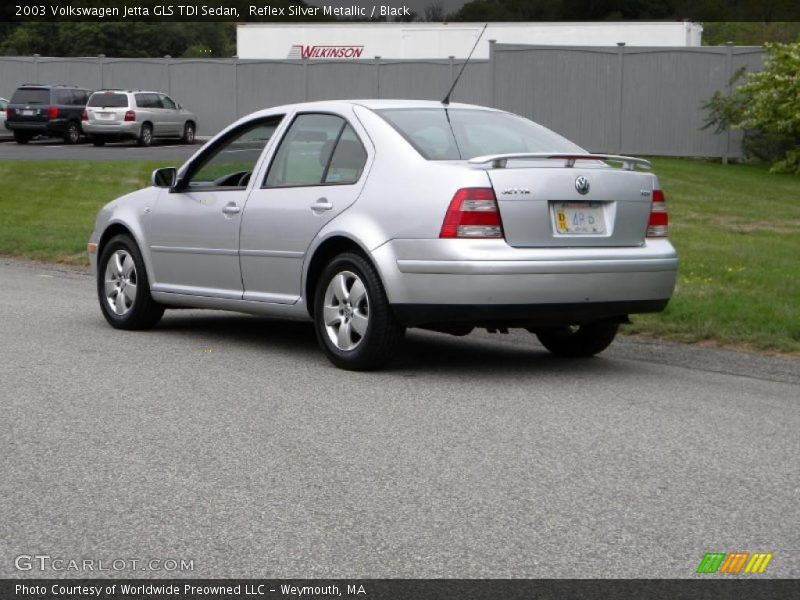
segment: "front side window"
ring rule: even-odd
[[[245,188],[261,154],[280,123],[282,116],[246,126],[224,141],[208,155],[202,159],[200,164],[193,171],[189,178],[189,190],[216,189],[241,189]]]
[[[302,114],[297,117],[283,138],[270,167],[265,182],[265,187],[287,187],[353,183],[359,178],[367,158],[366,152],[352,129],[342,117],[326,114]]]
[[[174,102],[168,97],[164,95],[159,95],[160,98],[162,106],[167,109],[174,110],[176,109],[176,106]]]
[[[375,111],[391,125],[425,158],[431,160],[464,160],[483,155],[511,153],[531,153],[544,152],[563,153],[584,152],[580,147],[552,131],[531,121],[513,114],[494,111],[465,109],[447,109],[441,108],[388,109]]]

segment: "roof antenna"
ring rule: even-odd
[[[486,23],[481,31],[472,48],[467,58],[463,64],[458,74],[452,84],[450,89],[445,97],[442,101],[443,106],[449,105],[451,95],[459,80],[463,73],[483,34],[489,23]]]

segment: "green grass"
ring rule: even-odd
[[[706,161],[656,158],[653,162],[665,193],[670,214],[670,239],[679,252],[681,266],[675,296],[664,313],[633,317],[634,324],[628,331],[683,341],[711,341],[723,344],[794,353],[800,352],[800,177],[770,174],[765,167],[749,165],[722,165]]]
[[[165,164],[143,162],[5,161],[0,164],[0,254],[19,256],[42,260],[87,265],[86,245],[98,211],[104,204],[123,194],[147,185],[152,170]]]
[[[708,342],[796,354],[800,352],[800,177],[769,174],[765,167],[745,165],[721,165],[706,161],[656,158],[653,162],[665,192],[670,212],[670,239],[679,250],[681,266],[676,294],[665,313],[635,316],[626,331],[690,342]],[[0,162],[0,254],[86,265],[85,246],[100,206],[120,195],[146,185],[151,171],[162,164],[142,162]]]

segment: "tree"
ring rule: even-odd
[[[789,44],[771,43],[766,45],[767,56],[764,70],[747,75],[749,80],[739,88],[739,92],[747,99],[741,119],[737,125],[743,128],[756,129],[786,138],[793,146],[786,151],[784,158],[773,165],[773,170],[777,172],[789,172],[800,174],[800,39],[794,43]]]
[[[800,174],[800,40],[791,44],[770,43],[766,45],[767,55],[763,71],[746,74],[742,67],[728,83],[732,90],[730,94],[715,93],[703,107],[709,112],[703,129],[714,127],[715,133],[721,133],[731,128],[744,130],[743,148],[745,155],[773,162],[772,172],[788,172]],[[746,77],[745,83],[739,85],[735,84]]]
[[[443,4],[441,0],[437,0],[429,5],[424,9],[424,20],[428,22],[441,22],[446,19],[446,15]]]

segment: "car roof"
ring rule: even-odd
[[[88,90],[88,88],[84,88],[79,86],[62,84],[46,84],[30,83],[26,83],[17,87],[17,89],[49,89],[56,88],[71,89],[75,89]]]
[[[342,100],[317,101],[282,105],[257,111],[250,116],[266,116],[279,112],[292,110],[303,111],[313,111],[340,110],[346,107],[361,106],[373,110],[392,109],[427,108],[443,108],[441,101],[431,100],[384,99],[348,99]],[[453,109],[483,110],[501,112],[496,109],[484,106],[461,103],[450,103],[447,107]]]
[[[152,90],[132,89],[112,88],[108,88],[106,89],[97,90],[93,93],[148,93],[168,95],[164,92],[156,91]]]

